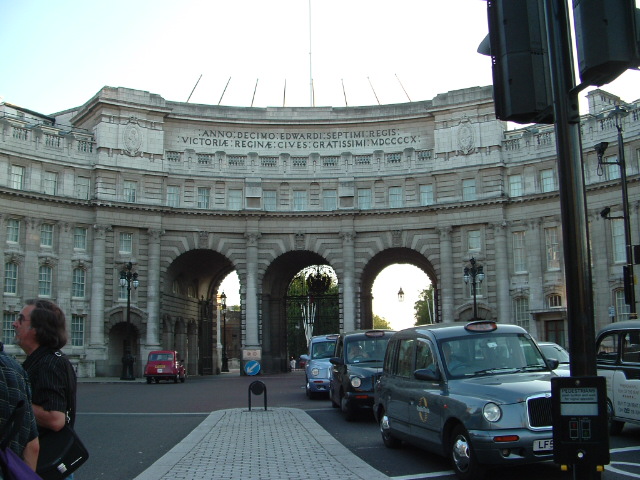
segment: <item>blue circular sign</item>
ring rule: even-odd
[[[245,365],[245,373],[250,376],[257,375],[260,371],[260,364],[259,362],[255,360],[250,360],[252,361],[248,361]]]

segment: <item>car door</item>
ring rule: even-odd
[[[413,370],[413,364],[415,339],[409,338],[403,338],[393,343],[392,348],[393,348],[394,360],[392,370],[385,380],[387,387],[385,390],[387,410],[386,413],[391,420],[391,424],[393,429],[404,434],[410,434],[409,404],[410,400],[410,390],[412,383],[411,379]]]
[[[442,398],[443,379],[438,381],[420,380],[412,376],[409,399],[409,415],[411,427],[411,436],[417,439],[422,443],[433,444],[441,444],[440,432],[443,419]],[[429,339],[419,338],[416,344],[415,369],[423,369],[439,371],[434,345]]]
[[[634,330],[621,332],[620,357],[620,363],[617,367],[613,375],[612,383],[613,403],[617,417],[635,423],[640,422],[640,331]]]

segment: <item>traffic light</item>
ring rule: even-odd
[[[483,52],[489,53],[492,59],[493,86],[495,107],[497,118],[518,123],[553,123],[554,121],[548,50],[543,2],[536,0],[487,0],[490,52]],[[479,50],[483,49],[484,41]]]
[[[635,6],[635,0],[573,0],[574,17],[579,71],[582,84],[598,86],[611,82],[626,70],[640,65],[640,11]]]

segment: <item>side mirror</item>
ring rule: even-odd
[[[437,369],[432,369],[428,368],[426,369],[419,369],[414,372],[414,377],[419,380],[432,381],[439,381],[441,378],[440,371]]]
[[[331,364],[338,366],[340,365],[344,365],[344,362],[342,358],[338,357],[333,357],[329,360]]]
[[[560,363],[559,360],[558,360],[554,358],[547,358],[546,361],[548,367],[552,370],[553,370],[557,369]]]

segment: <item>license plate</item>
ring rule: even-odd
[[[157,371],[158,373],[162,373],[163,371],[163,369],[162,368],[158,368]]]
[[[553,439],[545,439],[543,440],[535,440],[533,446],[533,451],[537,452],[544,451],[552,451],[553,449]]]

